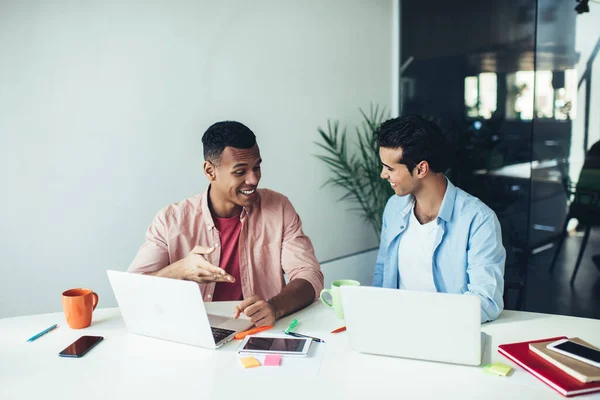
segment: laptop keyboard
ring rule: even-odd
[[[223,329],[221,328],[211,327],[213,338],[214,336],[215,344],[217,344],[217,343],[236,332],[233,330]]]

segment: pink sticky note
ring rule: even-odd
[[[263,365],[266,366],[279,366],[281,362],[281,356],[279,355],[267,355],[265,357]]]

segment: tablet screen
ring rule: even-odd
[[[302,339],[294,339],[266,337],[250,337],[243,349],[245,350],[262,351],[271,351],[294,352],[301,353],[306,340]]]

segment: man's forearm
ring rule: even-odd
[[[146,275],[176,279],[183,279],[180,266],[182,260],[179,260],[157,271],[153,272],[146,273]]]
[[[278,319],[301,309],[313,303],[315,296],[315,291],[311,283],[304,279],[298,278],[289,282],[279,294],[269,300],[269,302],[275,310],[275,318]]]

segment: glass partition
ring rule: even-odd
[[[600,141],[600,119],[597,112],[592,113],[590,106],[596,103],[596,110],[600,103],[600,85],[593,85],[594,79],[600,80],[600,60],[596,60],[600,41],[600,26],[597,22],[600,18],[600,4],[590,4],[590,12],[578,14],[573,3],[550,0],[538,0],[537,13],[536,57],[532,168],[529,245],[532,250],[529,264],[528,309],[538,311],[600,318],[600,238],[597,231],[600,220],[600,164],[594,160],[593,144]]]
[[[600,235],[593,227],[600,213],[592,214],[595,190],[600,188],[600,162],[589,159],[592,146],[600,140],[600,114],[591,112],[600,106],[600,61],[596,61],[600,45],[600,24],[591,21],[600,17],[600,4],[590,4],[590,13],[578,15],[574,8],[577,3],[552,0],[509,0],[486,2],[471,0],[451,2],[437,0],[423,2],[401,1],[401,64],[413,57],[413,62],[402,72],[401,93],[402,114],[416,113],[427,115],[441,124],[451,138],[456,158],[447,175],[457,186],[478,197],[495,211],[501,223],[504,243],[507,252],[505,301],[506,308],[600,317],[598,307],[577,307],[577,295],[600,304],[600,275],[593,261],[600,242]],[[580,266],[582,277],[570,282],[586,230],[590,225],[589,236]],[[583,209],[576,209],[571,205],[584,203]]]

